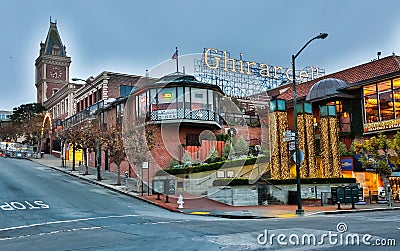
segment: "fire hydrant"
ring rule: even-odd
[[[185,208],[183,207],[184,201],[183,200],[183,196],[180,194],[178,198],[177,204],[178,203],[179,204],[178,208],[181,209]]]

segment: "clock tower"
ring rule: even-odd
[[[45,42],[41,42],[39,55],[35,62],[35,84],[37,91],[37,102],[42,104],[66,84],[68,84],[69,78],[69,67],[72,59],[66,55],[66,49],[61,40],[57,27],[57,22],[52,22],[50,19],[50,27]]]

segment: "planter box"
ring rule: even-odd
[[[302,199],[302,205],[305,206],[322,206],[321,201],[321,199]]]

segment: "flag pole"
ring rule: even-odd
[[[176,53],[175,51],[176,55],[176,68],[177,74],[179,72],[178,59],[178,49],[176,46]]]

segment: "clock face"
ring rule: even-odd
[[[51,66],[50,65],[49,76],[55,79],[58,79],[62,78],[63,74],[62,70],[60,70],[62,69],[56,66]]]

